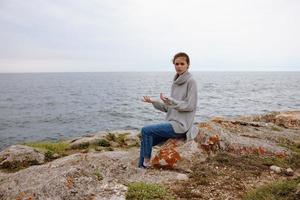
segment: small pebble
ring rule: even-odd
[[[271,170],[278,174],[281,173],[282,169],[280,167],[273,165],[271,167],[270,165],[270,170]]]
[[[288,168],[285,170],[285,174],[289,176],[293,176],[294,175],[294,171],[290,168]]]
[[[185,174],[178,174],[176,177],[177,180],[183,180],[184,181],[189,179],[187,175]]]

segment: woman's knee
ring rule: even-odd
[[[142,126],[141,132],[142,136],[146,136],[150,135],[150,131],[149,126],[144,126],[143,128]]]

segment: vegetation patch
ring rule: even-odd
[[[126,136],[130,134],[131,133],[121,133],[117,134],[111,133],[110,132],[106,135],[106,139],[109,141],[112,141],[117,143],[121,146],[126,146],[125,140]]]
[[[300,168],[300,144],[295,143],[291,142],[289,143],[282,143],[279,145],[289,149],[292,152],[290,156],[284,160],[285,164],[292,168],[296,169]]]
[[[300,198],[296,196],[296,188],[297,186],[300,182],[300,177],[296,178],[298,179],[291,180],[287,180],[279,181],[260,187],[250,191],[246,193],[243,199],[244,200],[295,200]]]
[[[154,199],[165,200],[169,200],[174,199],[171,195],[169,191],[162,185],[146,183],[142,182],[133,182],[135,183],[131,183],[128,185],[128,189],[126,193],[126,199],[129,200],[150,200]]]
[[[4,172],[9,173],[13,173],[26,168],[32,165],[37,165],[39,164],[38,161],[34,160],[30,161],[21,161],[23,162],[18,161],[5,164],[2,167],[4,168],[0,169]]]
[[[99,181],[103,180],[103,176],[98,168],[94,173],[95,176],[96,174],[96,176]]]
[[[39,141],[35,142],[26,142],[22,144],[25,145],[26,145],[37,149],[42,151],[45,155],[47,161],[54,159],[54,154],[57,154],[59,157],[66,156],[68,155],[67,150],[70,148],[69,143],[62,141],[42,141]]]
[[[105,139],[100,139],[98,143],[99,146],[105,147],[109,147],[110,145],[110,143]]]

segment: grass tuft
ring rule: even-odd
[[[68,155],[66,151],[70,148],[69,143],[60,141],[56,142],[46,141],[39,141],[35,142],[26,142],[22,144],[25,145],[41,150],[45,154],[46,160],[50,160],[53,159],[53,155],[56,154],[57,154],[60,156],[64,156]]]
[[[297,184],[299,184],[300,182],[300,177],[296,178],[298,179],[280,181],[263,186],[250,191],[246,193],[243,199],[244,200],[296,200],[297,198],[295,193],[296,191]]]
[[[133,182],[135,183],[131,183],[128,185],[128,189],[126,193],[126,199],[129,200],[149,200],[153,199],[168,200],[174,199],[163,185],[153,184],[141,182]]]

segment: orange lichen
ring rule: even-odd
[[[221,149],[220,144],[220,138],[218,134],[216,134],[211,136],[210,136],[205,143],[204,143],[200,145],[202,149],[206,151],[209,155],[211,152],[215,152],[217,149]]]
[[[283,151],[279,152],[276,152],[275,155],[276,157],[281,158],[286,158],[288,156],[287,152]]]
[[[73,186],[74,182],[73,183],[73,178],[69,176],[68,176],[66,180],[65,184],[70,190]]]
[[[21,192],[17,197],[16,200],[22,200],[26,194],[25,192]]]
[[[173,168],[177,162],[177,161],[181,159],[180,155],[179,154],[176,150],[177,144],[176,145],[176,140],[171,140],[165,144],[159,151],[152,160],[151,162],[153,167],[164,167]]]
[[[210,124],[206,123],[201,123],[197,126],[200,128],[204,128],[210,131],[214,130],[213,129]]]
[[[26,194],[25,192],[21,192],[17,197],[16,200],[33,200],[33,198],[31,194]]]
[[[210,120],[217,123],[220,123],[224,121],[225,119],[222,117],[215,117]]]

